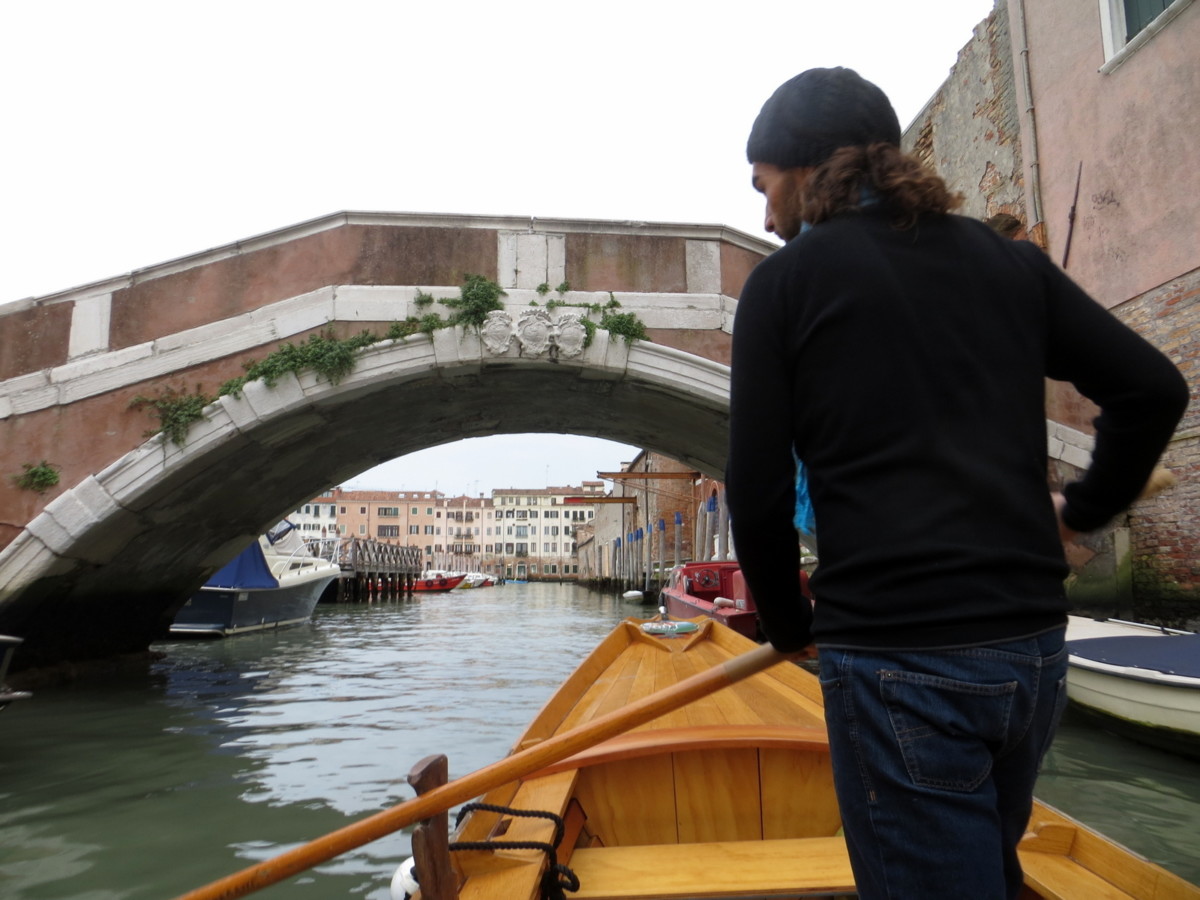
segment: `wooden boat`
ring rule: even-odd
[[[661,590],[660,603],[670,617],[685,618],[701,615],[726,625],[745,637],[755,640],[763,639],[758,624],[756,604],[736,561],[689,562],[672,570],[667,585]],[[807,572],[801,572],[802,585],[807,596]]]
[[[433,894],[467,900],[537,900],[551,853],[510,847],[527,841],[553,846],[554,863],[567,866],[578,880],[577,900],[632,900],[636,898],[766,898],[853,895],[854,886],[833,788],[820,691],[815,677],[794,663],[783,663],[488,793],[482,800],[491,807],[469,812],[453,840],[472,848],[449,854],[458,893]],[[655,621],[627,620],[605,639],[547,703],[515,745],[514,754],[743,653],[754,644],[732,630],[698,616],[663,634],[646,633]],[[1039,802],[1021,850],[1028,898],[1200,898],[1200,890]],[[561,817],[561,827],[544,814]]]
[[[334,539],[324,541],[330,548],[323,556],[316,546],[306,542],[292,523],[284,520],[248,547],[211,577],[178,611],[170,627],[170,634],[177,637],[221,637],[300,624],[309,620],[323,592],[341,573],[340,565],[331,558]]]
[[[181,896],[180,900],[233,900],[416,822],[413,834],[419,900],[542,900],[544,885],[577,900],[712,900],[854,896],[855,888],[834,792],[820,687],[808,671],[703,616],[683,621],[627,619],[605,638],[541,709],[507,757],[479,771],[444,784],[446,757],[424,759],[409,777],[420,796]],[[1200,889],[1037,802],[1019,851],[1026,881],[1021,900],[1200,900]],[[465,816],[448,846],[443,811],[482,795],[482,804],[464,807]],[[392,890],[411,870],[401,865]]]
[[[1103,726],[1144,743],[1187,756],[1200,758],[1200,634],[1117,620],[1094,620],[1073,616],[1069,618],[1067,639],[1069,652],[1068,697],[1083,710],[1099,719]]]

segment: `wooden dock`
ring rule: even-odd
[[[316,554],[338,563],[342,573],[338,580],[336,602],[366,602],[382,599],[396,599],[411,591],[414,579],[422,572],[422,555],[419,547],[397,545],[368,538],[343,537],[309,541]]]

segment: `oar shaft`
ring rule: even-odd
[[[177,900],[233,900],[268,886],[398,830],[481,795],[494,788],[534,772],[608,738],[645,723],[719,689],[764,670],[786,659],[767,643],[636,702],[556,736],[414,798],[180,896]]]

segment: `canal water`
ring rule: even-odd
[[[512,584],[375,605],[320,607],[310,625],[213,642],[167,642],[155,646],[167,656],[141,669],[38,690],[33,699],[0,712],[0,897],[10,900],[165,900],[413,796],[404,778],[415,762],[435,752],[448,755],[452,779],[503,757],[520,731],[587,651],[625,615],[651,615],[653,608],[568,585]],[[1141,747],[1069,717],[1046,763],[1039,796],[1193,881],[1200,881],[1200,764]],[[392,871],[410,853],[407,833],[385,838],[258,896],[307,900],[349,897],[386,900]]]

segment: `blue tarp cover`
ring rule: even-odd
[[[1157,636],[1123,636],[1091,638],[1068,641],[1067,645],[1071,653],[1084,659],[1116,666],[1134,667],[1187,677],[1200,677],[1200,634]]]
[[[227,589],[252,589],[277,588],[280,584],[271,574],[258,540],[255,541],[225,566],[217,572],[206,582],[205,586]]]

